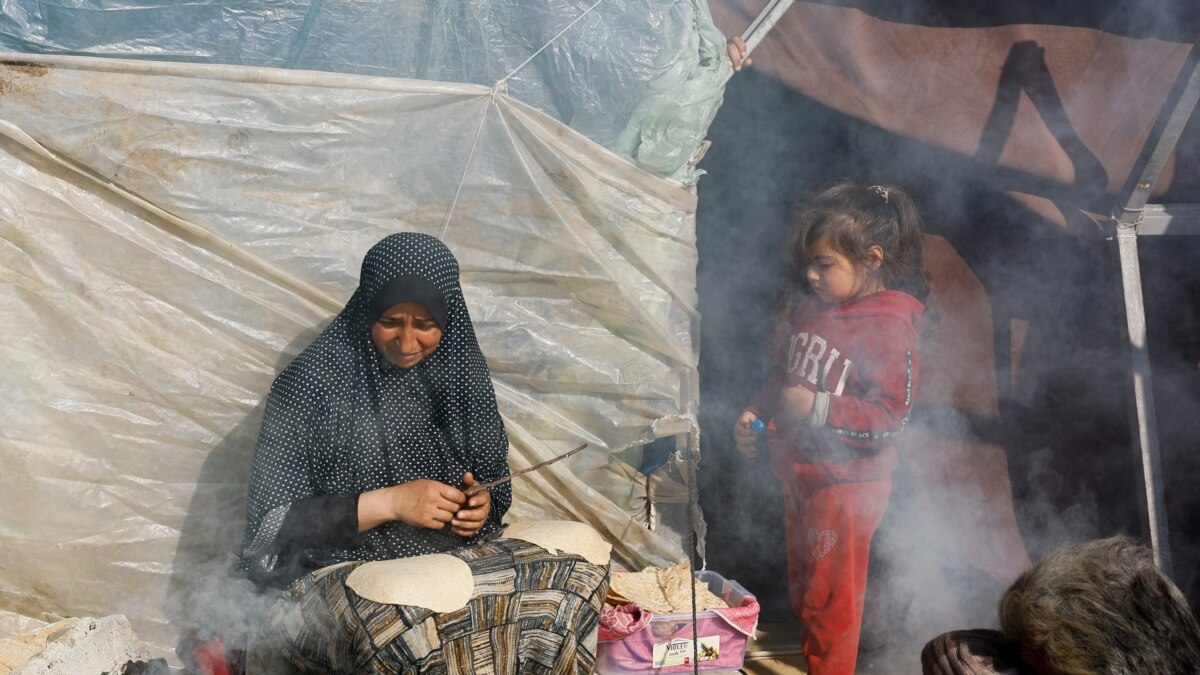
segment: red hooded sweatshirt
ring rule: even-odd
[[[804,428],[786,436],[776,432],[773,424],[768,425],[767,444],[774,472],[782,480],[814,485],[887,479],[898,463],[894,440],[907,424],[916,392],[919,366],[916,325],[925,307],[915,298],[900,291],[884,291],[831,306],[812,294],[793,311],[789,335],[781,346],[773,375],[747,407],[762,419],[773,417],[783,387],[801,386],[817,393],[813,412]]]

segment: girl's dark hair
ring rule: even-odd
[[[899,188],[892,186],[866,186],[843,181],[826,189],[802,206],[796,215],[786,247],[788,261],[802,275],[810,260],[809,251],[821,239],[827,237],[830,246],[851,260],[864,263],[870,261],[869,248],[878,245],[883,251],[883,261],[876,273],[885,288],[904,291],[924,301],[928,291],[928,283],[922,271],[921,241],[922,223],[912,198]]]

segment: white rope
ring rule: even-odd
[[[451,219],[462,192],[466,177],[478,143],[488,112],[495,103],[497,95],[502,92],[506,91],[506,83],[510,79],[527,65],[538,55],[563,35],[582,19],[598,7],[604,0],[597,1],[572,21],[545,44],[503,78],[496,82],[491,91],[489,102],[477,127],[463,171],[453,199],[438,237],[439,240],[444,240]]]
[[[499,85],[510,79],[527,65],[538,55],[574,26],[578,22],[599,6],[605,0],[596,0],[596,2],[572,21],[549,41],[530,56],[516,68],[497,83]]]
[[[489,111],[495,103],[500,84],[499,82],[492,90],[474,135],[453,200],[448,210],[442,227],[438,235],[438,240],[444,240],[450,221],[460,197],[465,180],[479,141],[483,127]]]

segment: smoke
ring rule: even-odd
[[[1015,529],[1004,523],[966,477],[906,463],[895,474],[892,499],[874,543],[863,639],[864,656],[878,672],[915,672],[923,642],[948,629],[996,626],[996,602],[1018,568],[1010,559],[1007,573],[983,568],[968,552],[1018,549],[1034,561],[1057,546],[1123,532],[1144,538],[1138,466],[1131,448],[1128,365],[1122,301],[1111,241],[1074,231],[1013,200],[1003,189],[1040,187],[1007,170],[859,122],[769,79],[752,68],[734,76],[713,127],[699,191],[698,233],[701,334],[702,501],[709,520],[709,566],[759,596],[766,620],[789,621],[780,488],[763,465],[738,458],[730,436],[734,419],[767,375],[771,324],[790,273],[779,255],[789,209],[800,199],[834,178],[901,185],[915,196],[929,232],[947,240],[982,285],[991,312],[996,409],[994,413],[926,417],[916,436],[982,450],[1008,483]],[[1200,318],[1176,331],[1181,315],[1200,316],[1200,246],[1144,245],[1142,270],[1147,276],[1147,306],[1177,582],[1196,604],[1199,514],[1192,486],[1200,470],[1192,449],[1200,427]],[[1096,29],[1127,37],[1193,41],[1200,19],[1198,6],[1166,0],[1082,7],[1076,3],[897,3],[851,0],[832,4],[858,8],[879,19],[929,26],[980,27],[1039,22]],[[1111,205],[1104,174],[1051,195],[1068,204]],[[1053,129],[1079,169],[1094,152],[1068,129]],[[976,532],[944,527],[948,519],[985,524]],[[1070,120],[1039,109],[1051,127]],[[1170,251],[1180,262],[1156,269]],[[1055,90],[1040,101],[1051,105],[1063,95]],[[1180,150],[1180,157],[1195,157],[1194,144]],[[930,474],[943,482],[930,495]],[[1057,86],[1052,78],[1042,77],[1040,86]]]
[[[209,455],[198,479],[180,535],[164,605],[164,613],[178,637],[176,652],[186,666],[192,647],[214,638],[221,638],[227,650],[246,648],[249,637],[267,614],[274,597],[257,591],[249,580],[236,570],[237,552],[240,548],[245,520],[246,487],[257,428],[261,415],[261,409],[241,423]]]
[[[221,638],[226,650],[246,650],[276,600],[277,594],[260,592],[237,568],[237,555],[241,548],[245,525],[247,488],[255,448],[266,399],[240,422],[209,452],[201,469],[180,533],[163,608],[164,614],[178,638],[176,653],[182,659],[190,658],[190,649],[213,638]],[[289,342],[276,361],[274,372],[279,372],[325,328],[323,323],[303,331]]]
[[[1152,363],[1157,426],[1173,565],[1174,578],[1194,608],[1200,605],[1200,521],[1200,496],[1194,488],[1196,479],[1200,474],[1200,458],[1195,451],[1196,439],[1200,437],[1200,277],[1200,246],[1187,236],[1164,236],[1141,239],[1143,282],[1148,330],[1148,346]]]

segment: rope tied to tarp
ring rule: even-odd
[[[487,105],[484,110],[474,135],[472,141],[455,194],[438,235],[438,240],[444,240],[451,219],[460,197],[472,161],[480,138],[483,126],[489,112],[496,103],[497,96],[502,94],[507,95],[507,82],[529,64],[536,57],[555,42],[580,21],[606,0],[597,0],[595,2],[509,73],[493,84]]]
[[[462,192],[468,172],[475,154],[484,124],[487,118],[488,113],[495,104],[497,95],[501,92],[499,86],[494,86],[490,92],[488,103],[485,107],[475,131],[469,151],[451,204],[447,212],[442,226],[437,236],[438,240],[444,240],[453,214]]]
[[[594,3],[572,21],[545,44],[514,69],[507,75],[496,83],[496,87],[506,82],[528,65],[531,61],[568,31],[606,0],[597,0]]]

